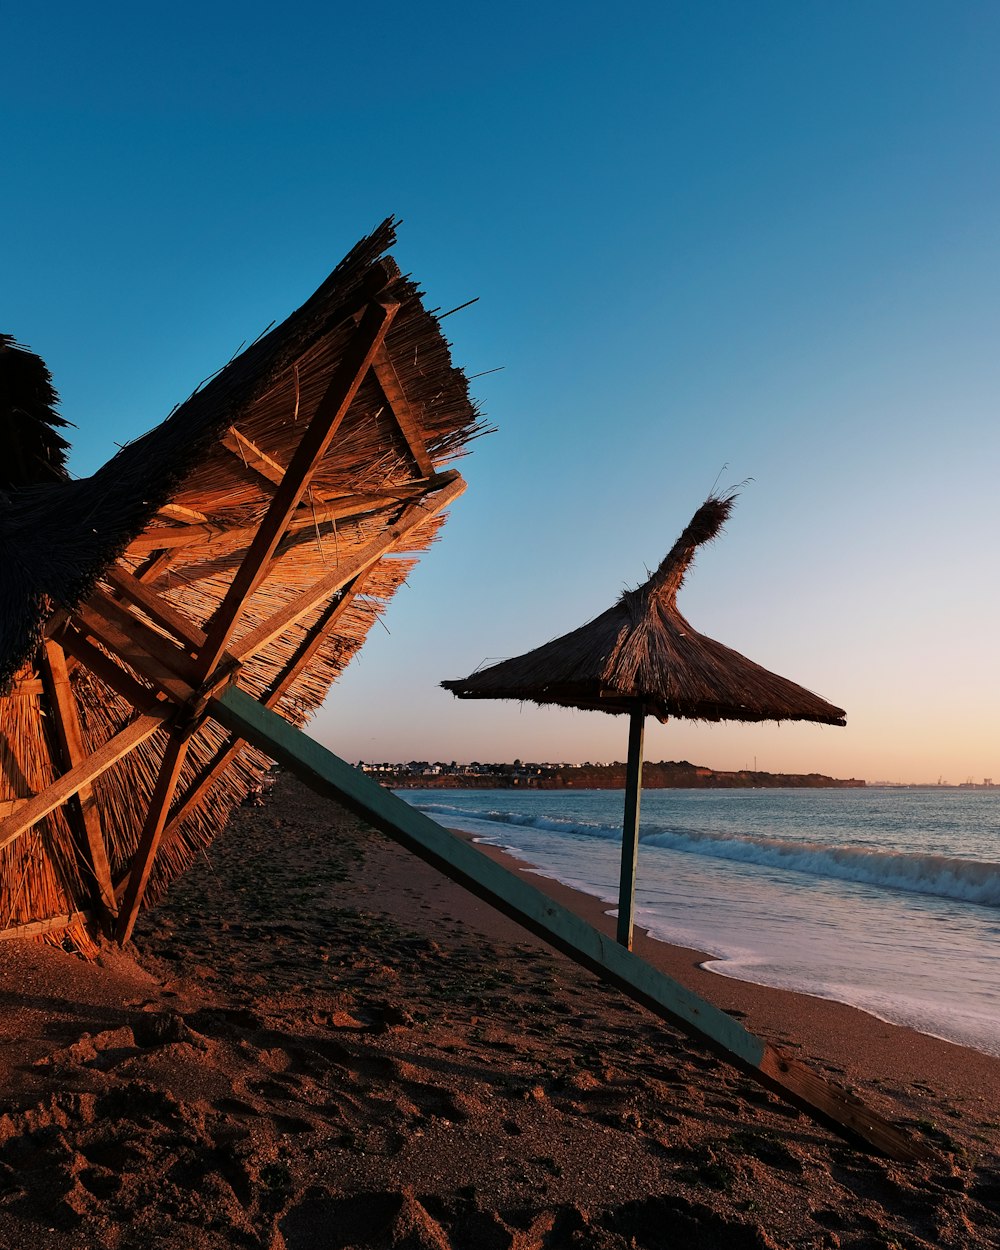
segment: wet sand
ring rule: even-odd
[[[656,1250],[660,1247],[993,1247],[1000,1242],[1000,1061],[881,1022],[837,1003],[731,981],[698,968],[702,955],[639,937],[639,952],[767,1037],[791,1048],[937,1149],[933,1163],[905,1167],[866,1155],[827,1132],[334,806],[285,779],[263,809],[245,809],[137,930],[134,948],[89,965],[52,947],[0,942],[0,1247],[189,1248],[539,1250],[543,1247]],[[601,903],[532,874],[530,879],[610,933]]]

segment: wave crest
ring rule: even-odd
[[[1000,907],[1000,863],[929,854],[885,851],[864,847],[685,829],[648,829],[641,834],[642,844],[672,851],[778,869],[912,893],[942,897],[989,907]],[[447,822],[449,816],[512,828],[529,828],[543,832],[616,840],[621,838],[621,827],[500,810],[473,812],[443,803],[420,803],[421,809]]]

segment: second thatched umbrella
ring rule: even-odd
[[[617,941],[631,949],[639,817],[644,721],[648,714],[665,723],[671,717],[699,720],[773,721],[800,720],[836,725],[847,724],[843,710],[692,628],[678,610],[675,599],[698,547],[716,537],[732,510],[735,495],[708,498],[648,581],[637,589],[625,592],[614,606],[585,625],[523,655],[441,684],[460,698],[503,698],[629,715],[630,726]]]

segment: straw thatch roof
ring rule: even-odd
[[[433,316],[422,307],[416,286],[383,254],[396,237],[388,221],[354,248],[305,305],[241,354],[152,431],[128,445],[91,478],[9,496],[0,537],[6,591],[0,617],[0,680],[5,680],[30,655],[49,605],[79,602],[104,570],[147,525],[166,530],[176,523],[157,512],[167,502],[204,513],[217,526],[253,524],[266,501],[259,476],[218,443],[231,426],[278,458],[296,442],[296,412],[307,412],[321,394],[354,326],[352,318],[372,288],[403,305],[387,339],[393,365],[412,407],[419,408],[428,451],[435,462],[450,458],[477,432],[477,419],[462,372],[451,367],[448,348]],[[409,454],[378,386],[369,378],[356,400],[345,435],[313,483],[315,491],[352,494],[412,476]]]
[[[93,833],[95,811],[119,899],[165,757],[167,729],[159,730],[65,803],[4,846],[5,820],[84,756],[97,754],[141,712],[170,710],[175,737],[182,707],[196,729],[190,739],[146,894],[153,899],[214,834],[268,765],[257,751],[235,744],[213,720],[199,720],[197,689],[212,669],[199,667],[211,629],[310,425],[355,360],[368,316],[391,318],[333,434],[259,579],[249,585],[214,673],[239,671],[239,684],[298,725],[319,705],[415,562],[411,557],[435,540],[445,507],[465,485],[449,464],[483,428],[436,318],[423,307],[419,291],[385,253],[395,236],[389,220],[355,247],[306,304],[216,374],[160,425],[127,446],[88,480],[44,482],[23,474],[0,490],[0,679],[7,684],[0,713],[0,929],[88,909],[94,893],[94,866],[80,850],[83,824]],[[82,739],[72,751],[54,711],[61,659],[54,646],[64,652],[71,688]],[[0,435],[0,463],[7,456],[14,426],[6,421]],[[58,446],[41,438],[42,450],[58,468]],[[0,373],[12,358],[11,341],[4,339]],[[50,432],[56,421],[49,382]]]
[[[735,651],[693,629],[677,608],[676,597],[699,546],[715,538],[730,514],[735,496],[708,498],[648,581],[637,589],[625,592],[614,606],[584,626],[527,653],[476,672],[462,680],[444,681],[442,685],[459,697],[516,699],[619,714],[632,712],[640,699],[648,713],[664,722],[671,717],[709,721],[762,721],[803,720],[845,725],[845,712],[800,686],[765,669]]]

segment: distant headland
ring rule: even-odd
[[[357,767],[392,789],[471,789],[526,788],[549,789],[623,789],[625,785],[625,764],[617,761],[609,764],[524,763],[517,759],[512,763],[466,764],[420,761],[375,764],[360,762]],[[721,771],[683,761],[661,761],[644,763],[642,778],[643,788],[863,788],[866,782],[857,778],[839,779],[816,773],[802,774],[773,773],[753,770]]]

